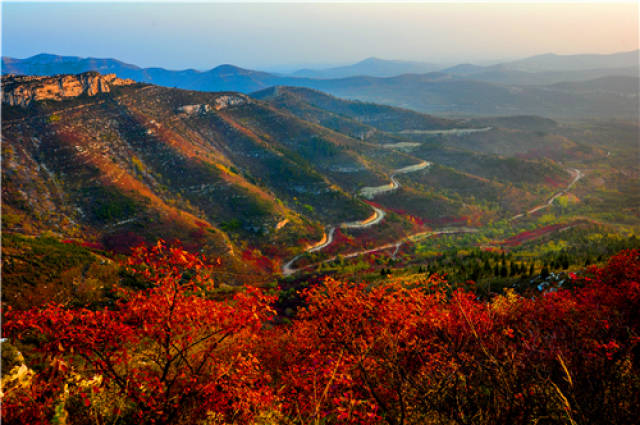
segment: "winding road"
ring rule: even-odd
[[[401,245],[408,242],[413,242],[440,234],[471,233],[479,232],[479,228],[461,227],[456,227],[416,233],[406,236],[396,241],[368,249],[342,254],[342,258],[351,258],[388,249],[394,248],[393,257],[397,254]],[[322,239],[317,243],[306,248],[304,252],[297,255],[283,265],[282,270],[283,276],[289,276],[299,271],[312,268],[318,265],[336,260],[337,255],[321,261],[298,268],[293,268],[293,264],[307,253],[319,251],[332,244],[336,226],[330,226],[324,234]],[[395,175],[418,171],[432,165],[427,161],[422,161],[421,163],[394,170],[390,177],[391,181],[389,184],[375,187],[366,187],[360,190],[360,195],[371,200],[376,195],[398,189],[401,184],[396,180]],[[574,168],[566,169],[573,177],[567,187],[551,196],[546,202],[509,219],[514,220],[551,206],[554,200],[565,194],[584,176],[583,172]],[[366,228],[381,222],[385,216],[385,212],[379,208],[372,206],[374,213],[370,217],[362,221],[350,222],[339,224],[343,228]]]
[[[360,190],[360,195],[368,199],[371,199],[378,194],[395,190],[399,188],[401,184],[396,180],[396,175],[418,171],[428,167],[432,164],[426,160],[420,163],[394,170],[390,177],[391,181],[389,184],[375,187],[366,187]],[[304,252],[294,257],[282,266],[282,274],[286,276],[290,275],[301,269],[294,269],[293,264],[306,253],[316,252],[321,250],[328,246],[333,242],[333,238],[336,228],[335,226],[330,226],[324,233],[322,239],[317,243],[306,248]],[[371,216],[366,219],[361,221],[347,222],[341,223],[338,227],[349,229],[361,229],[370,227],[379,224],[384,218],[386,214],[384,210],[371,205],[373,212]],[[400,240],[390,245],[391,247],[399,244]],[[353,252],[350,256],[362,255]],[[385,248],[374,249],[376,250],[387,249]]]
[[[367,187],[362,188],[359,193],[362,197],[370,200],[377,195],[395,190],[400,187],[400,184],[395,177],[399,174],[404,174],[421,170],[430,166],[432,164],[427,161],[422,161],[420,163],[394,170],[390,177],[391,181],[390,183],[381,186]]]
[[[349,253],[341,254],[341,258],[352,258],[388,249],[395,248],[391,257],[395,257],[401,245],[406,242],[413,242],[433,236],[443,234],[474,233],[480,230],[476,228],[457,227],[455,228],[446,228],[438,230],[418,233],[404,237],[399,240],[372,248]],[[333,256],[325,260],[295,269],[288,268],[292,271],[289,274],[302,270],[312,268],[320,264],[328,263],[336,260],[339,256]],[[302,256],[304,254],[300,254],[298,258]],[[283,274],[285,274],[283,267]]]
[[[580,170],[574,168],[566,170],[573,175],[573,177],[571,181],[565,189],[556,193],[545,203],[537,206],[523,213],[518,214],[512,217],[511,220],[515,220],[524,216],[532,214],[540,210],[550,207],[555,200],[559,197],[567,193],[584,175]]]

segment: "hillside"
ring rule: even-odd
[[[3,104],[3,231],[28,236],[48,235],[109,252],[127,253],[131,246],[160,239],[181,240],[186,247],[224,258],[226,279],[230,283],[246,280],[262,282],[282,273],[288,275],[303,267],[327,263],[340,254],[358,261],[363,252],[376,252],[410,243],[409,258],[421,258],[419,239],[434,234],[467,233],[473,244],[495,243],[535,229],[557,229],[556,224],[578,217],[632,224],[638,208],[633,203],[635,165],[628,161],[638,149],[632,144],[639,128],[631,124],[612,124],[591,129],[583,124],[569,126],[536,116],[523,116],[450,120],[394,107],[341,99],[311,89],[280,86],[249,95],[230,92],[195,92],[144,84],[106,85],[101,90],[39,91],[43,86],[64,87],[63,82],[103,78],[93,73],[72,76],[46,77],[4,77],[5,99],[18,99],[20,93],[31,93],[22,101]],[[601,144],[605,137],[617,137],[619,145]]]
[[[237,120],[232,110],[251,109],[251,115],[267,114],[284,119],[286,128],[298,127],[302,137],[321,147],[336,147],[335,134],[256,104],[244,95],[188,92],[154,86],[135,85],[113,87],[109,93],[80,93],[75,97],[34,100],[27,107],[3,105],[3,197],[5,230],[31,233],[52,230],[64,237],[74,237],[97,242],[110,249],[123,249],[140,241],[178,238],[190,246],[202,248],[211,253],[239,259],[246,248],[272,246],[296,250],[300,237],[319,238],[320,223],[368,215],[369,207],[351,198],[324,173],[319,173],[299,149],[304,147],[284,143],[275,133],[263,132],[258,135]],[[342,158],[345,163],[361,170],[362,178],[375,183],[382,180],[353,153],[345,152]],[[41,85],[43,80],[32,79],[20,85]],[[14,83],[8,77],[6,87]]]
[[[640,50],[633,50],[633,51],[613,53],[611,54],[587,54],[561,55],[550,53],[534,56],[506,63],[505,66],[513,69],[526,70],[531,72],[540,71],[557,71],[578,70],[599,69],[610,68],[610,69],[639,66],[640,60]]]
[[[150,249],[137,249],[126,270],[146,287],[117,287],[124,297],[115,304],[92,309],[48,303],[30,310],[8,310],[3,316],[3,361],[9,371],[3,389],[3,420],[12,423],[49,423],[49,417],[91,417],[103,422],[143,420],[160,424],[203,422],[214,416],[222,421],[242,424],[322,421],[326,424],[451,423],[465,421],[467,417],[484,417],[487,424],[546,421],[555,424],[567,423],[567,418],[589,424],[635,422],[639,384],[637,359],[639,325],[637,318],[640,250],[626,250],[611,258],[606,265],[588,267],[538,290],[518,292],[512,288],[487,300],[472,283],[448,280],[442,276],[420,273],[400,279],[390,277],[374,286],[327,278],[298,293],[301,304],[292,318],[279,322],[278,297],[269,292],[253,288],[222,301],[211,297],[211,267],[194,254],[159,244]],[[34,398],[31,394],[54,395]]]

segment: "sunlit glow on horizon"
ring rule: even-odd
[[[384,58],[446,63],[499,61],[552,52],[559,54],[610,53],[639,49],[638,3],[573,3],[560,4],[551,3],[519,4],[440,3],[266,4],[195,3],[191,4],[159,3],[3,3],[2,24],[2,55],[22,58],[42,52],[73,56],[112,57],[142,66],[159,66],[175,69],[188,68],[207,69],[222,63],[257,68],[288,64],[294,65],[351,63],[372,56]]]

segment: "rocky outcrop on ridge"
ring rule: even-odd
[[[32,101],[51,100],[61,100],[78,96],[84,94],[91,96],[101,93],[111,92],[112,87],[135,84],[134,80],[117,78],[115,74],[109,74],[103,75],[96,72],[88,72],[75,75],[59,75],[50,77],[42,76],[30,76],[8,75],[2,77],[2,102],[9,105],[27,107]]]

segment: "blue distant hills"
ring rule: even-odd
[[[563,55],[547,54],[489,66],[464,64],[442,69],[433,63],[398,61],[370,58],[352,65],[318,70],[304,69],[285,75],[246,69],[226,64],[204,71],[191,69],[171,70],[157,67],[143,68],[114,59],[88,58],[42,54],[23,59],[2,57],[2,74],[39,75],[74,74],[90,71],[97,71],[104,74],[111,73],[140,82],[199,91],[233,91],[249,93],[275,86],[288,86],[312,88],[342,97],[393,105],[430,113],[495,115],[528,114],[575,117],[602,116],[637,117],[638,74],[639,50],[606,55]]]

